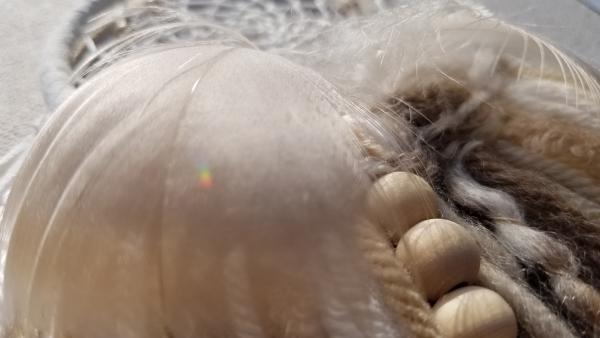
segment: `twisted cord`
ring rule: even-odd
[[[391,247],[382,232],[369,222],[365,221],[358,227],[360,246],[362,251],[383,289],[386,296],[385,301],[390,308],[402,318],[410,331],[416,336],[422,338],[442,337],[433,322],[430,307],[410,277],[408,271],[401,261],[395,258]]]

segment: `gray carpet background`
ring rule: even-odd
[[[85,0],[0,0],[0,157],[32,130],[27,125],[40,116],[48,112],[42,97],[40,79],[40,66],[44,59],[45,42],[57,29],[60,24],[64,25],[77,6]],[[600,68],[600,15],[591,11],[575,0],[482,0],[481,2],[501,17],[543,35],[595,67]]]

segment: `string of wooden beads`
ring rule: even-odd
[[[477,242],[465,228],[451,221],[440,219],[436,196],[429,184],[419,176],[405,172],[394,172],[380,178],[374,185],[367,197],[367,216],[384,229],[396,245],[396,257],[408,268],[412,278],[424,297],[433,304],[433,319],[445,338],[475,338],[479,337],[502,338],[517,338],[517,323],[513,310],[500,295],[491,290],[475,286],[460,286],[476,283],[480,265],[481,255],[480,248]]]
[[[386,231],[391,239],[395,242],[409,229],[415,224],[424,220],[437,217],[439,213],[437,202],[436,195],[427,182],[420,177],[406,172],[393,172],[379,179],[374,185],[367,197],[367,211],[369,218],[383,227]]]

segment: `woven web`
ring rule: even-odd
[[[75,36],[69,47],[69,64],[72,70],[71,85],[76,87],[103,68],[136,50],[146,47],[168,43],[185,42],[212,41],[218,40],[222,44],[247,44],[263,50],[285,49],[292,50],[304,48],[317,41],[320,34],[337,21],[349,17],[376,11],[393,5],[393,0],[137,0],[114,1],[112,6],[90,16],[81,27],[75,28],[82,33]]]

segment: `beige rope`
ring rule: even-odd
[[[400,260],[395,258],[393,251],[383,232],[370,222],[364,220],[358,228],[360,245],[362,251],[384,291],[386,304],[401,318],[408,328],[416,337],[425,338],[441,337],[432,320],[431,308],[410,277],[409,273]]]

